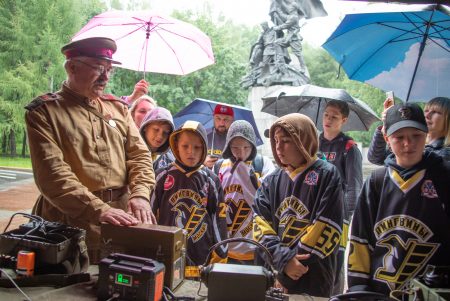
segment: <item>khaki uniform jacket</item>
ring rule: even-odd
[[[27,111],[25,116],[35,182],[41,193],[33,212],[47,220],[61,222],[86,229],[88,249],[91,251],[100,247],[99,215],[112,207],[126,209],[129,197],[142,197],[149,199],[155,183],[154,173],[150,154],[139,133],[128,111],[127,106],[121,103],[117,98],[110,96],[93,101],[76,93],[63,83],[62,89],[54,94],[48,94],[37,98],[26,107]],[[92,192],[106,189],[124,187],[127,184],[130,192],[107,204],[97,197]],[[113,126],[86,109],[83,104],[101,113],[107,120],[112,119]]]

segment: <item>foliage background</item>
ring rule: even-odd
[[[4,156],[28,156],[24,123],[24,106],[38,95],[58,90],[65,77],[63,66],[64,59],[59,50],[92,17],[111,8],[135,10],[151,8],[144,0],[129,0],[124,8],[119,0],[23,0],[0,0],[0,79],[0,132],[1,146],[0,153]],[[150,95],[157,99],[159,104],[176,113],[192,100],[197,97],[244,105],[249,91],[241,88],[239,84],[241,77],[247,73],[249,52],[259,33],[258,26],[250,27],[240,24],[236,24],[222,15],[213,19],[210,6],[206,5],[201,12],[183,11],[174,11],[173,17],[192,23],[205,32],[212,40],[216,64],[186,76],[174,76],[158,74],[150,74],[145,77],[151,84]],[[304,55],[313,84],[325,87],[344,88],[352,95],[366,102],[380,114],[384,98],[383,92],[364,84],[349,80],[342,71],[338,77],[338,64],[322,49],[304,44]],[[135,83],[142,78],[142,74],[119,68],[109,84],[109,92],[119,96],[131,94]],[[357,140],[368,146],[373,130],[366,132],[355,132],[349,133]]]

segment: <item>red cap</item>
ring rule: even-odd
[[[226,115],[230,115],[228,116],[234,117],[234,112],[232,108],[228,106],[219,104],[217,104],[214,110],[214,115],[219,114]]]

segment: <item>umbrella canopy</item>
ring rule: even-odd
[[[353,97],[342,89],[325,88],[308,84],[297,87],[284,87],[263,97],[263,106],[261,111],[280,117],[293,112],[301,113],[310,117],[315,123],[319,130],[323,131],[322,117],[326,104],[331,100],[340,100],[348,103],[350,111],[347,123],[343,127],[343,131],[348,131],[352,130],[359,131],[367,131],[374,122],[380,120],[375,112],[365,103]]]
[[[214,126],[213,114],[215,106],[219,104],[225,105],[233,108],[234,114],[234,120],[245,120],[249,122],[253,127],[255,131],[257,143],[258,146],[263,144],[263,142],[260,135],[252,112],[250,109],[240,106],[227,104],[209,100],[198,98],[194,100],[179,112],[174,115],[174,123],[177,128],[182,125],[185,121],[190,120],[198,121],[203,124],[206,129],[212,129]]]
[[[367,83],[387,91],[394,91],[395,95],[404,101],[417,102],[427,101],[433,97],[450,95],[450,19],[448,9],[440,5],[424,6],[420,11],[353,14],[346,15],[335,31],[322,46],[339,62],[346,72],[349,78]]]
[[[73,41],[91,37],[107,37],[116,41],[117,51],[114,55],[114,59],[122,63],[121,67],[137,71],[160,73],[167,74],[184,75],[215,63],[210,38],[196,27],[188,23],[170,17],[166,17],[152,11],[109,11],[96,16],[87,23],[71,40]]]

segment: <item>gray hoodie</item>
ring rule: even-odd
[[[251,162],[255,158],[257,153],[256,144],[256,136],[253,128],[251,124],[244,120],[237,120],[233,122],[228,130],[226,140],[225,146],[222,155],[225,160],[234,156],[231,151],[231,146],[230,144],[232,139],[236,137],[241,137],[248,141],[252,146],[252,152],[246,160]]]
[[[156,107],[148,113],[144,118],[141,125],[140,130],[141,135],[150,150],[150,146],[145,137],[145,132],[149,125],[155,122],[164,122],[170,125],[170,135],[174,130],[174,125],[173,118],[170,112],[166,109],[162,107]],[[152,152],[153,168],[156,170],[164,167],[168,165],[175,160],[174,156],[169,149],[169,137],[162,146],[160,146],[156,151]]]

